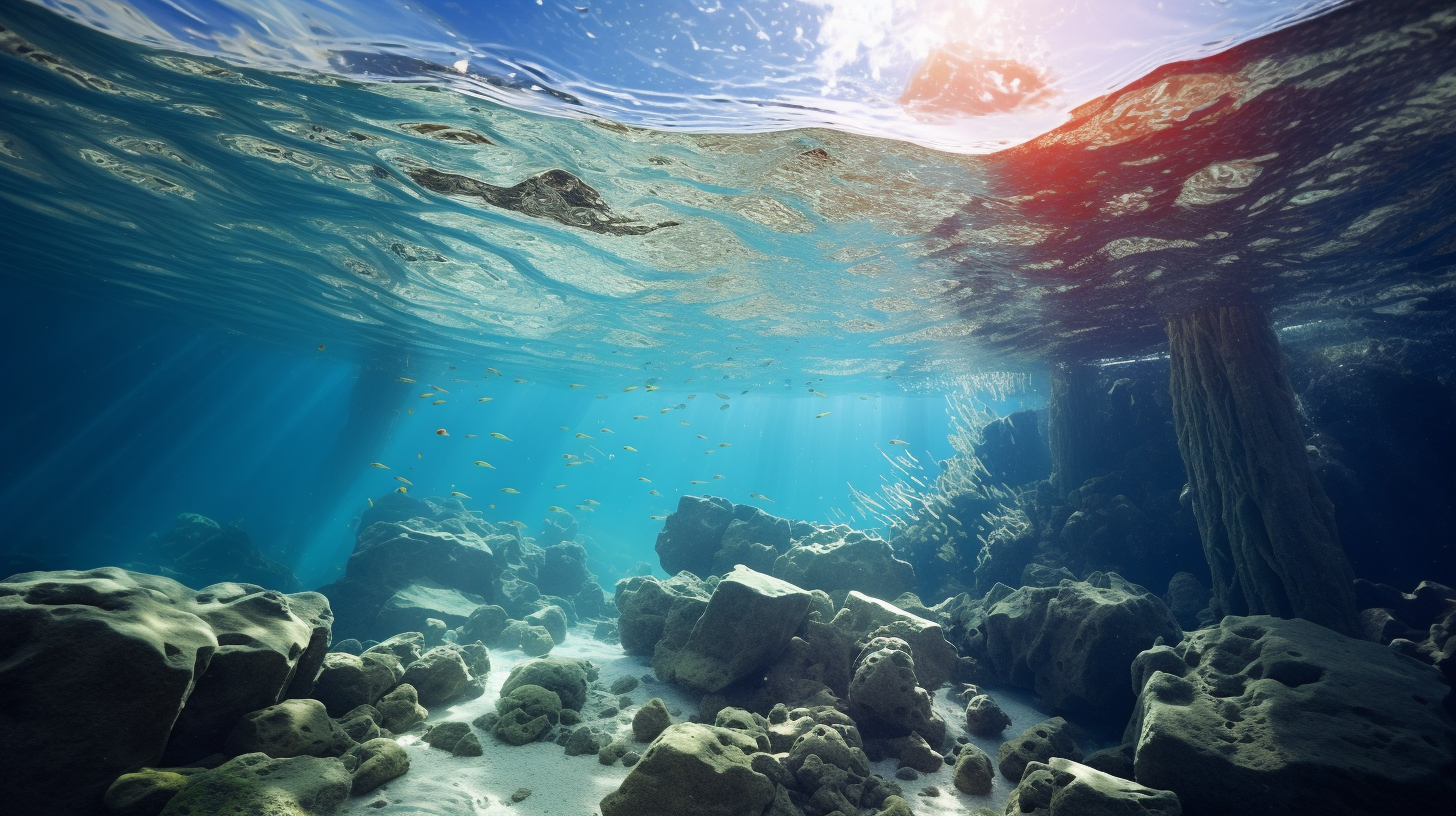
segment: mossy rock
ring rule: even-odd
[[[514,710],[522,710],[530,717],[545,716],[553,726],[560,722],[563,706],[558,694],[539,685],[527,684],[515,688],[507,695],[500,698],[496,704],[496,713],[503,716]]]
[[[352,788],[352,779],[343,761],[337,758],[297,757],[273,759],[261,753],[250,753],[235,758],[213,770],[193,776],[185,787],[175,795],[161,812],[161,816],[312,816],[333,816],[340,811]]]

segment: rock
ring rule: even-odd
[[[544,547],[543,562],[538,571],[537,585],[543,594],[567,597],[574,596],[595,580],[587,565],[587,554],[585,548],[573,541],[543,544],[539,539],[537,544]]]
[[[408,631],[393,635],[378,643],[365,649],[365,653],[389,654],[399,660],[402,666],[406,666],[414,661],[419,659],[428,648],[422,633],[415,631]]]
[[[664,571],[671,575],[686,571],[699,575],[713,575],[713,560],[729,524],[733,521],[734,505],[729,500],[713,497],[682,496],[675,512],[669,514],[656,541],[655,548]]]
[[[346,765],[353,765],[351,794],[355,796],[361,796],[402,775],[409,770],[410,764],[407,752],[392,739],[376,738],[360,744],[349,750],[343,758]]]
[[[1012,724],[1011,719],[989,695],[980,694],[972,697],[967,705],[966,718],[966,727],[973,734],[983,737],[996,737]]]
[[[522,787],[513,792],[510,798],[513,803],[519,803],[532,795],[532,789]]]
[[[313,698],[322,701],[332,717],[339,717],[361,705],[372,705],[399,682],[403,675],[403,671],[397,672],[398,663],[389,661],[376,654],[355,655],[331,651],[325,657],[322,670],[312,692]]]
[[[1170,612],[1181,628],[1188,630],[1199,628],[1198,616],[1208,605],[1212,594],[1192,573],[1180,572],[1174,575],[1169,583],[1168,589],[1163,599]]]
[[[728,573],[737,565],[741,564],[764,574],[772,574],[775,558],[790,547],[792,527],[788,520],[775,517],[751,506],[739,505],[734,507],[734,518],[725,529],[717,550],[714,555],[711,573],[720,575]]]
[[[517,665],[508,676],[501,690],[503,696],[511,694],[516,688],[526,685],[537,685],[555,692],[559,697],[564,708],[580,711],[585,703],[589,674],[595,670],[588,661],[571,658],[549,657],[530,661]]]
[[[1082,764],[1106,774],[1123,779],[1132,780],[1135,776],[1135,771],[1133,757],[1133,745],[1122,745],[1099,750],[1087,755]]]
[[[495,736],[502,741],[512,745],[524,745],[540,739],[551,727],[550,721],[544,716],[533,717],[521,709],[515,709],[498,719],[492,729]]]
[[[598,752],[598,759],[600,764],[609,766],[633,753],[629,744],[622,740],[615,740],[601,747]],[[628,767],[635,764],[635,761],[628,763]]]
[[[428,718],[428,711],[419,704],[416,688],[406,682],[382,697],[376,706],[382,717],[380,726],[395,734],[405,733]]]
[[[606,741],[596,729],[586,726],[582,726],[572,731],[564,747],[566,756],[580,756],[588,754],[596,754],[603,749]]]
[[[468,735],[472,734],[470,724],[463,721],[443,721],[430,726],[421,736],[422,741],[434,748],[445,751],[453,751],[457,744]]]
[[[666,637],[657,645],[653,661],[654,672],[659,678],[701,691],[716,692],[755,672],[761,673],[779,654],[807,615],[810,597],[806,591],[785,582],[744,567],[738,567],[719,582],[702,614],[681,646],[669,643]]]
[[[842,607],[833,618],[832,625],[865,640],[878,635],[898,637],[909,644],[915,657],[917,677],[920,685],[928,690],[935,690],[953,677],[958,657],[955,647],[945,640],[941,627],[937,623],[911,614],[885,601],[857,592],[849,592]]]
[[[1212,628],[1193,632],[1173,650],[1180,663],[1139,664],[1145,673],[1132,678],[1142,692],[1128,733],[1135,745],[1134,772],[1138,783],[1175,792],[1190,816],[1219,813],[1266,814],[1356,814],[1424,812],[1434,803],[1456,798],[1456,746],[1452,739],[1456,724],[1440,704],[1448,689],[1437,672],[1377,644],[1344,636],[1305,620],[1229,616]]]
[[[338,813],[350,794],[352,779],[343,762],[337,758],[295,757],[275,760],[259,752],[237,757],[212,770],[190,777],[187,785],[171,799],[161,813],[165,816],[328,816]]]
[[[1361,635],[1367,640],[1385,645],[1397,638],[1412,636],[1419,638],[1421,634],[1416,632],[1406,623],[1395,616],[1393,610],[1385,608],[1362,609],[1358,614],[1358,621]]]
[[[868,652],[861,657],[849,690],[849,700],[853,717],[867,735],[890,737],[918,734],[931,744],[940,745],[945,736],[945,723],[933,711],[931,697],[927,691],[917,685],[915,666],[908,644],[896,638],[885,638],[883,647]]]
[[[640,742],[650,742],[654,740],[672,724],[671,716],[661,698],[652,698],[639,709],[633,718],[632,727],[634,739]]]
[[[817,589],[832,593],[854,590],[884,600],[891,600],[915,588],[915,570],[909,563],[896,558],[888,542],[847,528],[836,527],[800,540],[784,554],[777,557],[772,568],[774,576],[806,589]]]
[[[1055,756],[1080,761],[1083,755],[1070,734],[1067,721],[1057,717],[1032,726],[1013,739],[1002,744],[998,752],[997,765],[1002,775],[1013,782],[1019,781],[1028,763],[1035,762],[1047,763]]]
[[[505,609],[497,605],[484,605],[476,608],[461,628],[461,642],[480,641],[491,647],[500,645],[502,636],[510,622],[508,614]]]
[[[542,626],[535,625],[522,621],[510,621],[503,632],[496,640],[496,644],[501,648],[519,649],[531,657],[545,656],[554,648],[556,641],[549,630]]]
[[[799,786],[810,794],[834,778],[836,784],[849,783],[849,777],[839,774],[826,773],[823,769],[827,765],[853,777],[856,782],[870,776],[871,768],[869,760],[862,749],[850,745],[839,731],[827,725],[817,724],[796,739],[783,764],[788,773],[798,780]]]
[[[224,744],[224,751],[230,755],[261,753],[276,759],[304,756],[321,757],[338,757],[356,744],[329,715],[323,703],[312,699],[294,699],[248,714],[237,723]]]
[[[637,688],[640,681],[634,676],[626,675],[619,678],[611,684],[610,688],[611,694],[620,695],[629,693]]]
[[[1117,721],[1132,709],[1133,694],[1127,682],[1127,670],[1138,653],[1152,646],[1158,638],[1176,643],[1182,632],[1159,598],[1114,574],[1093,573],[1087,582],[1063,581],[1057,588],[1021,588],[989,608],[984,627],[988,667],[997,680],[1036,691],[1055,710]]]
[[[474,757],[483,755],[483,748],[478,738],[473,732],[469,732],[462,737],[451,749],[452,755],[459,757]]]
[[[559,606],[549,605],[526,616],[524,620],[527,624],[544,628],[548,631],[554,643],[559,645],[565,641],[568,628],[568,622],[566,614]]]
[[[692,573],[680,573],[662,583],[650,576],[636,576],[618,581],[616,587],[615,604],[619,612],[619,635],[622,646],[629,655],[651,655],[658,641],[662,638],[667,619],[674,607],[701,608],[708,600],[712,590]]]
[[[953,784],[961,792],[973,795],[987,795],[991,793],[995,774],[990,757],[975,745],[968,743],[961,746],[955,765]]]
[[[415,688],[421,703],[427,707],[451,701],[460,696],[471,678],[461,654],[448,646],[440,646],[430,650],[406,667],[402,680]]]
[[[1062,580],[1077,581],[1077,576],[1067,568],[1063,566],[1054,567],[1038,563],[1029,563],[1023,569],[1020,576],[1019,585],[1023,587],[1046,588],[1059,586]]]
[[[543,715],[551,725],[559,723],[563,705],[558,694],[538,685],[527,684],[516,687],[507,695],[501,697],[496,703],[496,714],[503,716],[515,710],[523,710],[531,719]]]
[[[944,764],[946,758],[937,752],[917,733],[913,733],[908,736],[886,740],[886,747],[890,754],[898,760],[900,767],[910,767],[922,773],[936,773]]]
[[[696,816],[760,816],[774,798],[775,788],[768,778],[754,771],[749,756],[757,750],[754,741],[737,732],[694,723],[682,723],[672,726],[662,733],[632,769],[617,790],[610,793],[601,801],[601,816],[638,816],[651,813],[674,814],[692,813]]]
[[[329,651],[354,655],[360,655],[363,651],[364,647],[359,640],[352,638],[348,638],[334,642]]]
[[[427,621],[433,619],[442,621],[447,629],[463,625],[475,610],[486,603],[482,596],[439,585],[430,579],[420,578],[396,590],[381,606],[374,619],[373,630],[381,632],[417,631],[424,632],[429,628]]]
[[[166,805],[187,783],[189,776],[161,769],[145,768],[138,772],[121,775],[110,785],[102,799],[108,811],[119,816],[156,816]]]
[[[177,516],[173,528],[164,534],[149,536],[146,546],[137,556],[135,568],[147,572],[167,575],[189,587],[202,587],[230,581],[246,583],[286,593],[298,592],[302,587],[296,575],[285,566],[267,557],[251,541],[245,530],[237,523],[222,526],[208,517],[184,512]]]
[[[1153,789],[1099,771],[1064,758],[1053,758],[1049,763],[1031,762],[1007,801],[1006,813],[1027,814],[1034,816],[1181,816],[1183,811],[1177,796],[1170,791]]]
[[[361,705],[348,712],[343,716],[336,719],[338,726],[356,742],[364,742],[381,736],[379,724],[384,718],[377,709],[369,705]]]

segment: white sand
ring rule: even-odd
[[[350,800],[345,813],[354,816],[390,815],[491,816],[596,816],[600,800],[619,785],[629,770],[619,763],[610,767],[601,765],[594,754],[567,758],[562,747],[550,741],[512,747],[477,729],[484,754],[479,757],[456,757],[428,746],[411,734],[399,738],[411,757],[410,772],[371,793]],[[896,761],[876,762],[875,771],[904,788],[906,800],[918,816],[963,816],[977,807],[989,807],[1000,812],[1013,785],[998,775],[991,795],[973,797],[954,790],[951,766],[912,782],[895,780]],[[590,692],[583,722],[626,740],[641,754],[647,745],[632,741],[630,722],[639,705],[653,697],[662,698],[678,723],[697,711],[698,697],[667,684],[643,684],[628,694],[635,704],[608,721],[594,718],[610,695]],[[578,626],[551,655],[590,659],[600,670],[600,685],[605,689],[622,676],[651,674],[650,660],[626,655],[620,647],[593,640],[590,626]],[[431,711],[429,721],[470,720],[492,710],[511,668],[528,659],[520,652],[492,651],[486,694],[475,700]],[[1014,723],[1003,736],[1010,737],[1048,716],[1029,706],[1027,696],[1000,690],[992,694]],[[964,734],[964,705],[951,697],[953,689],[945,687],[936,694],[936,709],[948,722],[952,736]],[[970,738],[994,759],[1001,740]],[[519,788],[530,788],[533,794],[519,803],[511,803],[511,795]],[[941,791],[937,798],[917,794],[933,785]]]

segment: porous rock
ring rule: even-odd
[[[120,775],[108,788],[103,798],[107,811],[118,816],[156,816],[165,806],[187,783],[188,775],[162,769],[144,768],[137,772]]]
[[[968,743],[961,746],[954,768],[953,784],[959,790],[965,793],[975,795],[986,795],[991,792],[994,781],[995,772],[990,757],[978,747],[973,744]]]
[[[639,742],[651,742],[672,724],[671,717],[663,701],[659,698],[652,698],[644,704],[635,714],[632,721],[632,729],[634,738]]]
[[[818,589],[832,593],[853,590],[884,600],[891,600],[915,588],[915,573],[911,564],[896,558],[888,542],[849,528],[836,527],[802,539],[774,561],[773,575],[805,589]]]
[[[680,723],[667,729],[652,744],[616,790],[601,800],[601,816],[638,816],[650,813],[694,814],[698,816],[760,816],[774,798],[776,788],[767,777],[753,770],[750,757],[758,748],[753,740],[738,732],[695,723]]]
[[[359,796],[374,790],[383,784],[402,775],[409,770],[410,764],[408,753],[392,739],[376,738],[361,743],[350,749],[343,758],[346,765],[353,765],[351,788],[352,795]]]
[[[1154,789],[1113,776],[1064,758],[1055,758],[1046,763],[1029,762],[1019,783],[1009,796],[1005,813],[1034,816],[1181,816],[1183,811],[1177,796],[1170,791]]]
[[[322,670],[312,692],[312,697],[323,702],[332,717],[340,717],[361,705],[372,705],[399,682],[403,675],[397,662],[387,660],[377,654],[354,655],[332,651],[325,657]]]
[[[915,665],[908,643],[895,638],[884,638],[883,646],[862,655],[849,688],[849,700],[855,721],[871,736],[897,737],[917,733],[930,744],[939,745],[945,737],[945,723],[933,711],[932,700],[928,692],[917,685]]]
[[[428,716],[428,710],[419,704],[416,688],[407,683],[403,683],[380,699],[376,707],[380,712],[382,720],[379,724],[384,728],[395,734],[404,733],[425,720]]]
[[[258,753],[277,759],[301,756],[338,757],[354,746],[355,741],[331,718],[323,704],[315,699],[294,699],[245,715],[232,730],[224,745],[224,752],[231,755]]]
[[[848,593],[842,606],[832,620],[832,625],[865,640],[875,636],[891,636],[899,638],[909,644],[915,657],[916,675],[921,686],[932,692],[953,677],[958,657],[955,647],[948,643],[939,624],[907,612],[886,601],[853,591]]]
[[[1080,762],[1084,755],[1070,734],[1067,721],[1057,716],[1032,726],[1014,738],[1002,744],[998,750],[997,767],[1004,777],[1014,782],[1019,781],[1028,763],[1035,762],[1046,763],[1056,756]]]
[[[440,646],[429,650],[418,659],[407,666],[401,681],[414,687],[421,703],[427,707],[448,702],[460,696],[472,678],[459,651],[446,646]]]
[[[966,713],[966,727],[973,734],[984,737],[996,737],[1012,724],[1011,719],[989,695],[980,694],[974,696],[968,701]]]
[[[734,504],[724,498],[689,496],[680,497],[677,510],[669,515],[657,537],[655,548],[664,571],[671,575],[684,571],[700,575],[712,574],[713,560],[734,514]]]
[[[555,692],[559,697],[564,708],[580,711],[585,703],[588,680],[594,669],[588,661],[572,658],[548,657],[529,661],[518,665],[511,671],[500,692],[504,697],[520,686],[537,685]]]
[[[337,758],[298,757],[274,759],[260,753],[250,753],[235,758],[212,770],[190,777],[187,785],[171,799],[162,812],[162,816],[310,816],[332,816],[340,811],[351,791],[352,779],[343,761]]]
[[[675,607],[688,607],[700,614],[712,590],[692,573],[682,572],[665,581],[659,581],[651,576],[634,576],[618,581],[615,591],[615,604],[619,613],[618,627],[621,644],[629,655],[651,655],[657,643],[662,637],[669,616]]]

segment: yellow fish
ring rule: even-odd
[[[515,378],[513,382],[520,383],[527,383],[528,381],[524,379],[519,378]]]
[[[615,434],[613,433],[615,432],[608,428],[603,428],[599,429],[599,432],[606,433],[610,433]]]
[[[494,466],[487,462],[482,460],[477,460],[473,463],[477,466],[494,469]]]
[[[749,494],[751,498],[755,498],[772,503],[774,503],[772,499],[768,498],[767,496],[760,493],[754,493],[752,492]]]
[[[414,409],[413,408],[409,408],[407,413],[412,415],[414,413]]]
[[[650,392],[651,391],[655,391],[661,388],[658,386],[649,384],[645,386],[645,390]]]
[[[645,477],[638,477],[638,481],[646,483],[650,483],[652,481],[651,480]]]
[[[403,486],[399,486],[401,487],[396,488],[396,492],[403,493],[407,493],[408,489]]]
[[[724,442],[725,443],[719,443],[719,447],[721,448],[732,447],[732,443],[728,443]]]
[[[586,387],[582,384],[572,383],[568,387],[574,389],[581,388]]]
[[[487,367],[486,370],[491,373],[497,376],[502,376],[499,371],[493,368]]]
[[[559,426],[557,427],[561,430],[569,430],[569,426]]]
[[[562,454],[563,458],[570,460],[574,460],[580,458],[573,454],[565,453]]]
[[[419,395],[419,398],[425,398],[430,397],[436,394],[433,392],[424,392]]]
[[[890,440],[889,439],[889,444],[896,445],[904,446],[908,446],[910,444],[908,442],[895,438]]]
[[[585,499],[584,504],[592,506],[601,506],[599,502],[595,500],[589,499]]]
[[[478,402],[486,402],[491,401],[494,399],[491,397],[482,397],[477,399]]]
[[[660,496],[661,494],[656,490],[654,489],[649,491],[649,494],[652,495]]]
[[[436,405],[443,404],[447,401],[443,399],[438,399],[440,400],[434,400],[431,405]]]
[[[372,498],[366,497],[367,502],[368,500],[369,506],[372,508],[374,505],[374,501],[373,503]]]
[[[550,512],[567,512],[562,508],[558,506],[552,505],[546,509]]]
[[[705,484],[708,482],[697,480],[690,480],[690,485],[696,485]]]
[[[624,387],[622,392],[629,392],[634,390],[638,387],[634,385],[632,386]]]
[[[584,510],[590,512],[594,512],[591,507],[584,504],[579,504],[575,506],[579,509]]]
[[[685,426],[689,426],[690,424],[689,422],[685,421],[680,421],[680,425]]]
[[[412,482],[406,478],[402,476],[395,476],[394,479],[404,484],[412,486]]]
[[[396,378],[396,382],[414,384],[418,382],[414,380],[406,377],[400,377]]]
[[[643,415],[636,415],[631,418],[634,420],[642,420],[648,418],[647,416]]]
[[[517,489],[506,487],[508,488],[502,488],[500,492],[514,495],[519,493]]]
[[[696,436],[697,438],[706,440],[708,438],[706,435],[698,434]]]
[[[729,396],[720,392],[715,392],[715,396],[722,400],[729,400],[730,398]]]
[[[563,484],[553,485],[553,489],[561,489],[567,486],[568,485]]]
[[[666,515],[650,515],[649,518],[651,520],[662,520],[666,518]]]
[[[715,453],[716,451],[710,449],[710,450],[703,451],[706,456],[707,455]]]
[[[510,520],[512,521],[502,522],[507,525],[521,529],[528,527],[525,523],[517,520]]]
[[[422,452],[418,452],[417,455],[417,459],[422,459]]]
[[[463,498],[467,499],[472,498],[462,492],[456,491],[452,491],[451,495],[459,498]]]
[[[381,463],[376,462],[372,462],[369,466],[380,469],[386,469],[386,470],[390,469],[388,466]]]
[[[575,438],[582,439],[593,439],[590,435],[583,433],[579,432],[575,434]]]
[[[822,418],[831,414],[833,412],[825,411],[827,412],[822,412],[815,415],[815,418]]]
[[[660,413],[664,414],[669,412],[672,409],[666,408],[660,410]]]
[[[724,478],[726,478],[722,475],[714,475],[712,478],[716,480],[720,480]]]
[[[809,392],[816,396],[824,398],[827,398],[828,395],[822,393],[816,390],[811,388]]]
[[[637,449],[629,445],[625,445],[627,446],[623,446],[623,450],[631,452],[637,452]]]
[[[450,393],[446,390],[436,385],[430,384],[428,386],[436,392],[443,393]]]
[[[513,441],[510,438],[503,434],[498,432],[493,432],[489,434],[493,438],[506,441]]]
[[[582,465],[586,464],[586,462],[580,461],[568,461],[566,464],[567,467]]]
[[[479,436],[476,434],[465,434],[464,438],[470,439],[468,438],[476,438]]]

